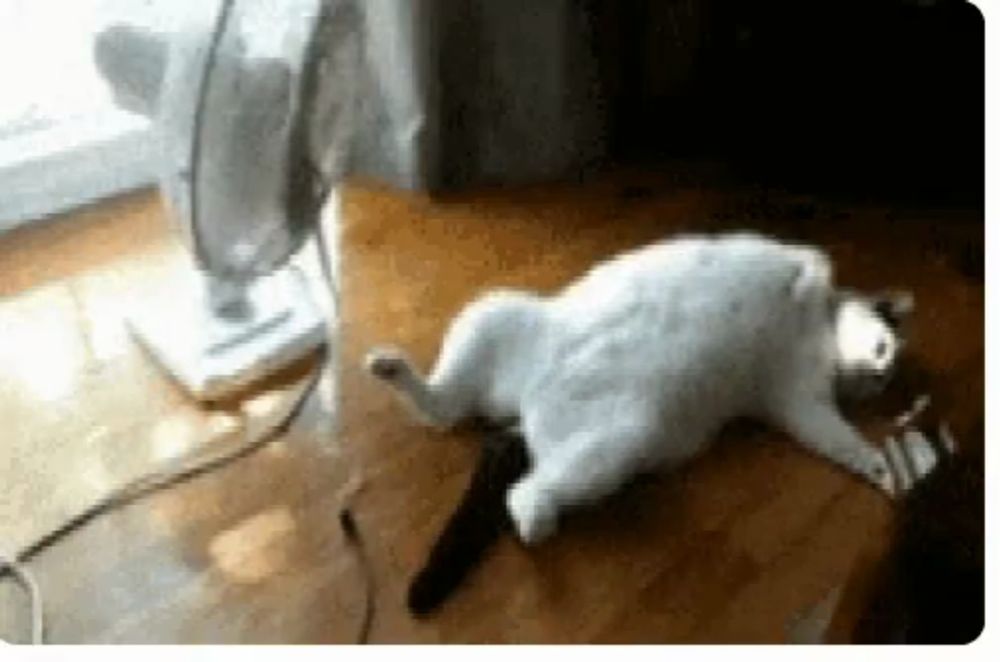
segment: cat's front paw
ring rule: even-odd
[[[956,452],[956,445],[946,424],[940,423],[936,432],[929,429],[922,430],[914,427],[907,427],[886,440],[886,447],[893,469],[897,485],[897,495],[905,495],[916,484],[933,472],[940,462]]]
[[[366,356],[364,364],[367,371],[374,376],[385,381],[394,381],[400,378],[408,369],[409,365],[405,356],[402,352],[394,348],[377,348],[370,351]]]
[[[519,481],[511,487],[507,494],[507,508],[512,521],[522,542],[528,545],[535,545],[549,537],[555,532],[557,521],[557,512],[554,505],[537,487],[530,478]]]
[[[866,460],[863,470],[864,476],[884,493],[891,498],[896,496],[897,490],[896,480],[889,460],[885,452],[881,450],[875,450]]]

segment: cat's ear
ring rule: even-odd
[[[911,291],[888,291],[873,297],[873,308],[892,328],[898,328],[910,317],[915,307],[915,298]]]

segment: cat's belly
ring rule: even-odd
[[[633,444],[627,450],[647,467],[679,463],[700,452],[725,422],[759,409],[770,367],[776,362],[767,355],[770,347],[781,345],[782,328],[763,326],[752,333],[739,325],[713,331],[709,319],[687,324],[659,333],[636,332],[636,321],[642,327],[641,313],[628,318],[628,323],[611,325],[571,339],[553,348],[546,365],[536,365],[529,387],[525,389],[518,407],[542,454],[568,441],[606,432],[610,443]]]
[[[637,261],[605,266],[546,306],[544,338],[538,340],[520,399],[522,420],[542,452],[553,446],[603,434],[609,443],[636,444],[626,449],[652,464],[683,461],[703,448],[723,423],[759,409],[773,380],[808,330],[803,322],[809,305],[792,297],[792,288],[802,261],[793,251],[767,246],[759,251],[751,241],[715,245],[703,242],[641,255]]]
[[[664,466],[676,466],[696,455],[710,444],[715,430],[732,416],[732,411],[717,405],[710,412],[704,407],[695,408],[675,406],[680,401],[668,399],[665,407],[662,399],[626,387],[603,396],[580,399],[580,392],[552,393],[541,396],[523,409],[522,427],[533,457],[540,458],[563,452],[576,446],[603,446],[607,454],[618,457],[632,471],[650,470]]]

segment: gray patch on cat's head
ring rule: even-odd
[[[843,293],[838,299],[833,316],[837,357],[837,388],[840,395],[854,398],[875,395],[884,389],[896,366],[905,341],[903,334],[904,323],[914,308],[914,299],[911,293],[888,293],[876,296],[865,296],[852,293]]]

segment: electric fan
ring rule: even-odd
[[[310,352],[326,340],[322,313],[311,299],[301,272],[289,261],[318,226],[327,194],[346,168],[358,53],[356,16],[350,0],[219,0],[187,4],[178,25],[167,33],[134,25],[115,25],[98,34],[94,57],[119,106],[151,118],[161,154],[159,184],[170,216],[179,225],[197,266],[189,283],[172,283],[170,300],[147,301],[130,314],[127,324],[135,337],[197,398],[209,400],[222,398]]]
[[[209,400],[225,397],[322,345],[326,341],[323,315],[309,296],[307,285],[292,258],[313,231],[321,235],[320,216],[328,193],[345,169],[358,60],[357,25],[351,0],[218,0],[186,4],[182,24],[168,33],[126,25],[112,26],[96,37],[95,60],[121,107],[150,117],[161,149],[160,187],[171,216],[179,224],[197,265],[188,283],[171,282],[172,293],[135,311],[127,322],[136,337],[194,396]],[[29,593],[33,643],[44,642],[44,613],[40,589],[24,565],[56,542],[108,511],[242,457],[279,435],[293,419],[320,378],[320,370],[274,427],[236,446],[143,476],[112,491],[54,530],[9,557],[0,554],[0,579],[9,571]],[[369,583],[359,641],[366,640],[374,603]],[[341,512],[341,522],[352,541],[359,534],[348,509]]]

